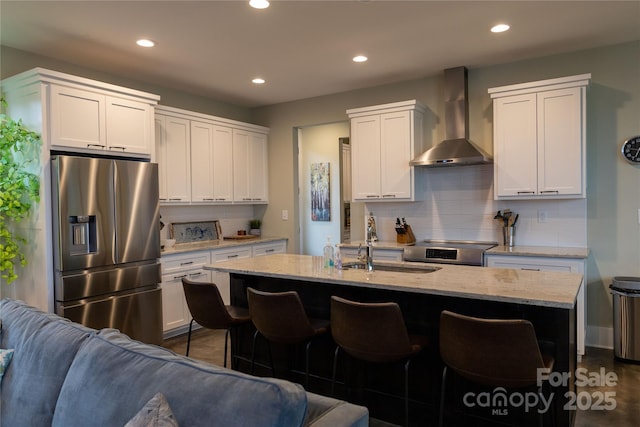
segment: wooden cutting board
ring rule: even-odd
[[[251,235],[234,235],[232,236],[224,236],[224,239],[227,240],[246,240],[257,239],[258,237],[259,236]]]

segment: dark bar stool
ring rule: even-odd
[[[486,319],[471,317],[443,310],[440,319],[440,355],[445,364],[442,381],[439,425],[443,426],[446,381],[449,368],[463,378],[475,383],[490,387],[521,388],[534,386],[538,381],[538,369],[553,369],[554,359],[551,355],[542,353],[531,322],[521,319]],[[538,423],[543,426],[543,414],[539,413]],[[542,397],[542,384],[537,391]]]
[[[419,353],[428,343],[428,339],[424,336],[408,334],[400,308],[396,302],[372,303],[361,303],[348,300],[335,296],[331,296],[331,330],[333,338],[337,345],[334,355],[332,382],[332,395],[335,383],[338,354],[341,349],[355,359],[376,363],[388,363],[406,360],[404,366],[404,379],[405,423],[409,424],[409,368],[412,357]]]
[[[264,292],[248,287],[247,292],[249,311],[256,330],[253,339],[253,345],[251,367],[252,374],[255,362],[255,346],[258,333],[265,337],[268,346],[272,375],[275,376],[275,370],[269,342],[284,344],[297,344],[306,343],[305,350],[305,388],[308,388],[309,374],[309,349],[314,338],[327,333],[329,321],[309,318],[306,313],[297,292],[293,291],[281,292]]]
[[[234,306],[226,306],[224,303],[216,283],[198,282],[183,278],[182,280],[186,301],[192,318],[189,325],[188,339],[186,352],[186,356],[189,355],[192,327],[194,320],[203,327],[210,329],[225,329],[224,367],[227,367],[227,351],[229,335],[231,328],[249,323],[251,320],[248,309]],[[237,352],[232,351],[232,369],[235,369],[235,356]]]

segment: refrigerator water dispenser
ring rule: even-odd
[[[73,216],[69,217],[69,222],[71,226],[71,236],[70,255],[84,255],[92,253],[96,253],[96,215],[84,215],[82,216]]]

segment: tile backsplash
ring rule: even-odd
[[[424,200],[420,202],[406,203],[366,203],[365,216],[371,211],[376,219],[377,232],[379,240],[396,240],[396,234],[394,230],[397,217],[404,217],[411,226],[417,239],[443,239],[493,241],[503,244],[500,221],[493,219],[498,210],[510,209],[520,215],[516,226],[515,245],[583,247],[587,247],[586,226],[586,199],[548,200],[530,200],[498,201],[493,199],[493,165],[476,165],[471,166],[428,169],[424,175]]]

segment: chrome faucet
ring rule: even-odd
[[[362,263],[367,271],[373,271],[374,267],[373,266],[373,248],[371,240],[367,239],[366,241],[365,254],[362,254],[362,250],[363,248],[361,243],[358,247],[357,258],[359,263]]]
[[[370,221],[367,228],[366,245],[366,256],[364,260],[366,265],[366,271],[374,271],[373,262],[373,241],[375,237],[375,228],[374,230],[373,225]]]

